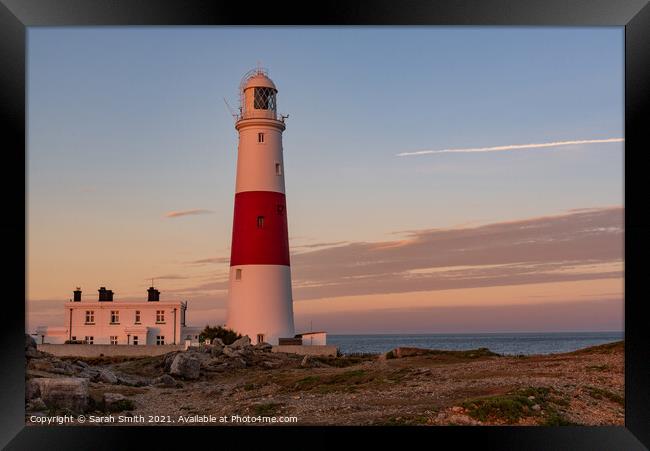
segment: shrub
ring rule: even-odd
[[[199,336],[199,340],[202,344],[207,339],[214,340],[212,339],[218,338],[222,340],[224,344],[228,345],[231,344],[238,339],[242,337],[240,334],[233,330],[223,326],[219,326],[213,327],[206,325],[206,326]]]

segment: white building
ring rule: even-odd
[[[37,343],[63,344],[67,341],[81,341],[91,344],[140,345],[182,344],[189,340],[194,344],[198,344],[200,328],[186,325],[187,302],[176,301],[172,302],[160,302],[159,298],[160,292],[153,287],[149,288],[147,302],[113,302],[113,291],[101,286],[98,301],[82,301],[80,288],[74,291],[74,298],[64,304],[64,326],[60,327],[41,326],[37,328]]]
[[[297,334],[296,333],[295,338],[299,338],[302,339],[302,346],[322,346],[327,344],[327,333],[324,331],[318,331],[316,332],[308,332]]]

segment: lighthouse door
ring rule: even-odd
[[[257,334],[257,343],[259,344],[264,342],[264,334]]]

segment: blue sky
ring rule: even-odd
[[[239,78],[260,61],[278,87],[279,112],[290,115],[284,137],[286,183],[291,246],[317,242],[390,240],[400,231],[489,223],[556,214],[577,208],[623,205],[623,143],[608,143],[523,151],[396,157],[399,152],[624,137],[624,31],[622,27],[575,28],[477,27],[265,27],[174,27],[28,28],[28,205],[30,294],[38,299],[66,297],[75,277],[94,286],[112,278],[128,287],[124,292],[138,292],[148,276],[175,271],[174,266],[196,259],[228,256],[232,221],[237,135],[222,97],[236,108]],[[205,208],[213,214],[164,219],[166,212]],[[56,267],[58,278],[39,276],[52,273]]]

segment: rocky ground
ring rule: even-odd
[[[28,425],[38,424],[35,419],[56,415],[70,414],[76,419],[79,414],[85,414],[85,424],[119,424],[132,419],[134,425],[167,424],[195,424],[222,425],[234,424],[231,417],[296,417],[298,425],[592,425],[624,425],[624,342],[589,348],[570,353],[539,356],[499,356],[485,349],[466,351],[440,351],[399,348],[383,355],[309,357],[271,352],[270,345],[251,346],[247,336],[228,346],[217,344],[155,357],[131,358],[60,359],[38,351],[30,336],[26,336],[26,421]]]

